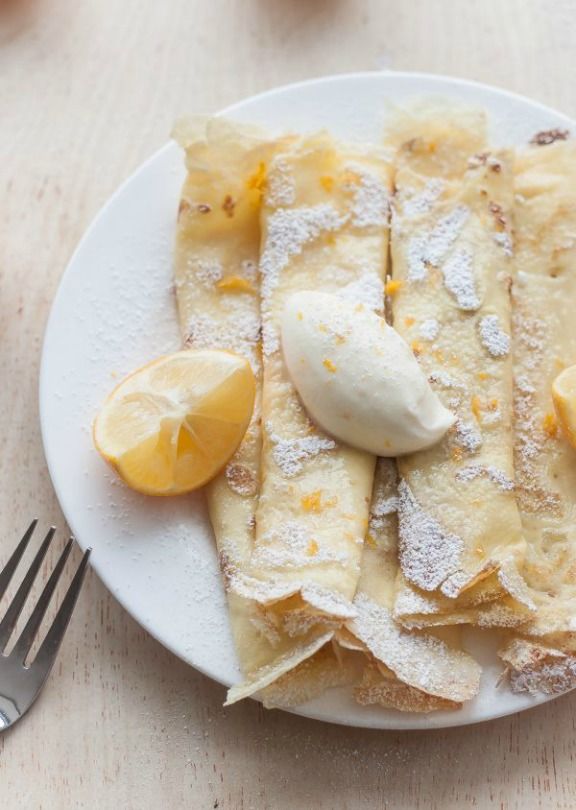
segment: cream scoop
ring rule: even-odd
[[[292,381],[312,419],[328,433],[345,443],[380,456],[392,457],[418,451],[438,442],[455,420],[454,415],[444,407],[430,385],[407,343],[387,322],[365,306],[327,293],[302,291],[293,295],[287,301],[282,318],[281,333],[283,354]]]

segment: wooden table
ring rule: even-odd
[[[115,0],[13,0],[11,11],[0,2],[0,558],[2,562],[31,515],[65,528],[45,467],[38,422],[37,379],[42,337],[50,304],[64,267],[85,228],[117,184],[166,139],[175,117],[186,112],[211,111],[268,87],[318,75],[367,69],[421,70],[477,79],[524,93],[576,116],[574,0],[484,0],[480,4],[458,0]],[[425,733],[385,733],[328,726],[278,712],[267,713],[251,701],[223,710],[224,689],[180,662],[149,637],[116,603],[95,576],[90,574],[52,679],[29,719],[0,739],[0,806],[5,810],[192,808],[275,810],[406,808],[573,808],[576,804],[575,738],[576,693],[521,715],[469,728]]]

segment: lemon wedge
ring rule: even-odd
[[[144,366],[131,374],[114,389],[105,402],[94,423],[93,437],[96,448],[130,487],[145,494],[163,496],[185,493],[202,486],[218,473],[238,448],[250,421],[255,398],[255,379],[249,363],[245,358],[228,352],[216,350],[188,350],[163,357]]]
[[[576,448],[576,365],[572,365],[561,372],[555,379],[552,385],[552,397],[558,420],[564,434],[572,446]]]

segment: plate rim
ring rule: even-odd
[[[502,99],[526,104],[545,115],[550,115],[557,121],[562,119],[566,126],[576,130],[576,120],[540,101],[510,90],[474,80],[437,73],[419,71],[368,70],[318,76],[270,88],[237,101],[214,113],[209,117],[231,117],[249,103],[264,101],[268,98],[316,85],[337,84],[341,82],[371,80],[381,78],[438,83],[438,92],[455,87],[485,92]],[[58,281],[44,329],[40,359],[38,382],[38,400],[42,447],[52,486],[65,519],[72,530],[74,522],[62,503],[67,499],[57,483],[54,460],[48,449],[48,427],[46,415],[46,399],[48,395],[48,338],[56,321],[59,302],[68,278],[75,272],[73,268],[77,258],[108,211],[133,181],[166,153],[176,148],[171,138],[152,153],[127,175],[107,198],[90,221],[67,261]],[[350,727],[397,731],[417,731],[474,725],[529,710],[562,695],[539,695],[533,697],[529,705],[505,708],[482,717],[461,719],[460,712],[443,713],[442,719],[433,713],[410,716],[420,723],[397,725],[394,721],[395,714],[388,714],[388,710],[377,709],[379,718],[390,717],[390,722],[374,724],[371,719],[374,715],[366,715],[366,723],[358,719],[352,722],[343,717],[327,717],[313,708],[297,707],[284,710],[292,714],[328,723]],[[191,663],[182,650],[156,632],[152,621],[132,610],[127,599],[108,586],[105,572],[95,561],[90,563],[94,572],[123,609],[158,642],[185,663],[221,685],[230,686],[231,682],[200,665]],[[84,550],[89,546],[79,536],[74,534],[79,546]]]

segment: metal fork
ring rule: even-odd
[[[53,526],[46,535],[6,612],[0,624],[0,733],[16,723],[30,708],[38,696],[51,670],[70,620],[83,582],[90,554],[90,549],[85,552],[61,605],[33,661],[27,664],[26,660],[72,548],[74,540],[70,538],[60,556],[24,628],[9,655],[3,654],[56,531]],[[0,599],[3,597],[36,528],[37,520],[33,520],[0,575]]]

